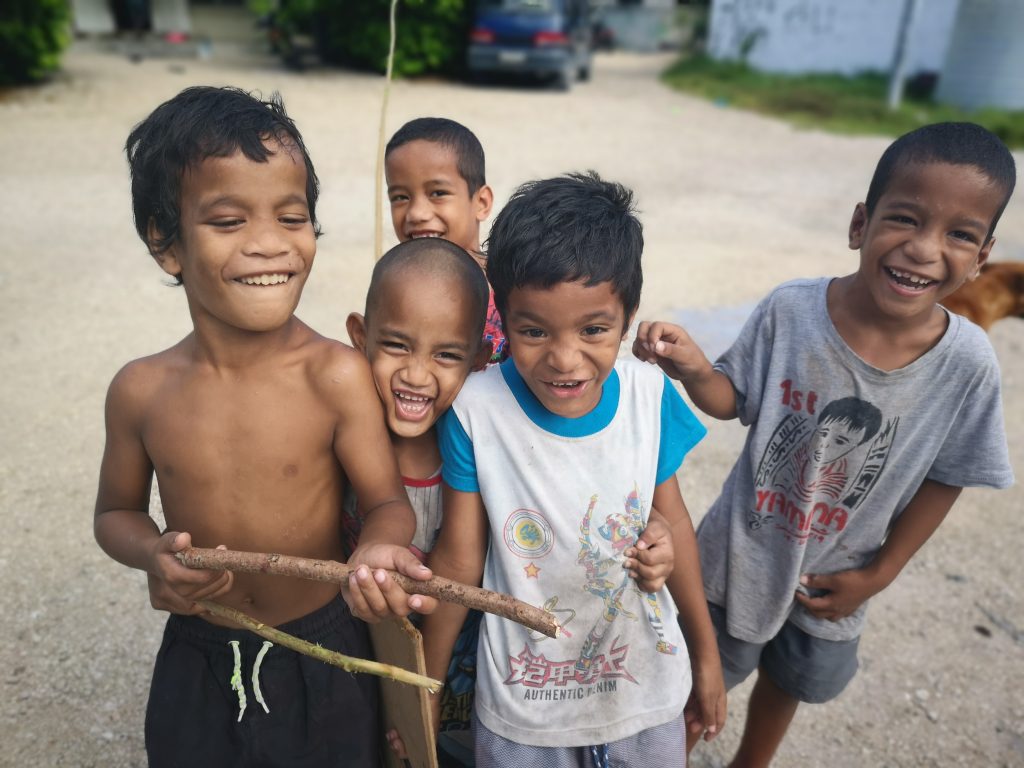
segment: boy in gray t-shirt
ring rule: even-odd
[[[733,346],[713,365],[682,329],[665,323],[641,323],[633,351],[681,381],[695,404],[709,415],[750,425],[744,450],[697,533],[704,580],[728,688],[760,669],[735,765],[768,766],[800,703],[829,701],[843,690],[857,669],[856,651],[867,600],[887,586],[937,528],[965,486],[1008,487],[1013,481],[1002,420],[998,365],[986,336],[978,327],[939,306],[939,302],[980,271],[994,244],[992,233],[1016,183],[1013,158],[997,137],[973,123],[947,123],[922,127],[893,142],[880,159],[865,200],[854,208],[848,246],[861,252],[859,271],[841,278],[792,281],[776,289],[760,303]]]

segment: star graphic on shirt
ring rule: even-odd
[[[524,567],[527,578],[532,578],[537,579],[541,569],[534,564],[530,563]]]

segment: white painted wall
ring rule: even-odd
[[[739,60],[742,42],[752,36],[756,38],[747,60],[755,68],[763,71],[789,73],[829,72],[851,74],[867,71],[887,71],[892,63],[896,38],[903,7],[903,0],[713,0],[707,49],[714,59]],[[909,42],[907,73],[937,72],[942,69],[951,37],[959,0],[919,0],[915,24]]]
[[[968,109],[975,109],[989,106],[1020,110],[1024,108],[1024,5],[1020,0],[963,0],[958,16],[948,55],[936,92],[936,99]]]

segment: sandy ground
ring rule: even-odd
[[[66,58],[64,74],[43,87],[5,93],[0,100],[0,319],[4,341],[0,354],[0,506],[4,522],[0,559],[3,641],[0,645],[0,764],[15,766],[143,766],[142,724],[149,677],[164,617],[149,608],[144,577],[108,559],[94,543],[91,526],[97,469],[103,446],[102,406],[107,383],[125,361],[169,346],[190,329],[183,293],[166,285],[133,231],[122,143],[132,125],[187,84],[210,83],[281,91],[305,136],[323,183],[320,214],[326,233],[299,314],[327,335],[342,335],[345,313],[360,306],[372,263],[374,158],[381,82],[375,77],[332,71],[286,74],[268,57],[217,55],[205,61],[156,57],[133,65],[122,56],[80,43]],[[476,88],[439,82],[398,83],[393,90],[388,133],[410,117],[442,113],[471,125],[488,151],[488,174],[500,203],[522,180],[592,167],[635,188],[647,233],[644,317],[667,316],[680,309],[733,307],[750,303],[786,278],[851,272],[857,257],[845,248],[847,220],[887,139],[825,136],[666,91],[655,78],[667,58],[615,55],[598,59],[594,81],[565,94],[528,88]],[[1024,765],[1024,564],[1020,518],[1024,496],[1019,486],[1006,492],[968,491],[934,539],[872,608],[861,648],[862,671],[840,700],[800,711],[776,763],[781,766]],[[741,427],[717,423],[682,472],[684,493],[697,518],[711,503],[742,443]],[[1007,320],[990,335],[1003,367],[1007,426],[1017,477],[1024,477],[1024,367],[1021,320]],[[732,720],[719,741],[695,753],[695,766],[720,766],[737,742],[749,682],[731,695]],[[1024,195],[1017,195],[1000,226],[996,258],[1024,258]]]

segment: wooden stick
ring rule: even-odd
[[[426,689],[431,693],[435,693],[442,687],[442,683],[434,679],[411,672],[401,667],[344,655],[311,643],[264,624],[242,612],[210,600],[200,600],[196,602],[210,613],[229,620],[276,644],[350,672],[371,674]]]
[[[352,566],[332,560],[320,560],[268,553],[258,553],[193,547],[177,554],[178,559],[186,566],[196,569],[228,570],[236,572],[279,575],[344,584],[355,570]],[[552,638],[559,637],[560,626],[552,614],[518,600],[509,595],[466,585],[436,576],[424,581],[415,580],[393,571],[387,572],[406,593],[424,595],[490,613],[516,622]]]

